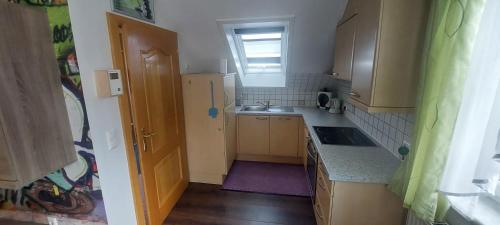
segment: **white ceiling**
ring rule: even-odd
[[[290,44],[289,73],[317,73],[326,72],[331,69],[335,27],[344,10],[347,0],[155,0],[155,10],[156,24],[178,32],[179,38],[179,49],[181,68],[181,73],[206,72],[219,72],[219,59],[227,58],[230,63],[230,72],[235,72],[225,39],[219,29],[216,20],[221,19],[252,18],[295,15],[295,23],[293,39]]]

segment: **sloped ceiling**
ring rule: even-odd
[[[336,25],[346,6],[346,0],[155,0],[155,15],[157,24],[177,32],[179,36],[179,49],[181,69],[181,73],[210,72],[219,72],[219,59],[228,58],[229,72],[235,72],[234,65],[225,40],[217,25],[217,19],[254,18],[280,16],[295,16],[293,40],[290,44],[291,58],[289,58],[289,71],[293,73],[314,73],[327,72],[332,67],[333,43]]]

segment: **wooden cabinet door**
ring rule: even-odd
[[[298,147],[301,147],[303,152],[303,161],[304,167],[307,171],[308,152],[308,144],[310,139],[310,135],[306,125],[305,122],[303,122],[301,130],[303,130],[303,143]]]
[[[348,182],[335,182],[331,210],[331,224],[340,225],[357,225],[361,224],[380,225],[399,225],[404,224],[405,216],[405,212],[402,201],[399,197],[386,188],[388,187],[384,184],[360,183]],[[359,212],[363,212],[361,217]]]
[[[349,19],[358,13],[358,8],[361,0],[349,0],[347,3],[342,19],[341,18],[340,23],[345,23],[343,22]]]
[[[279,156],[298,157],[298,152],[299,124],[298,117],[282,116],[271,116],[270,119],[270,154],[274,156]]]
[[[352,87],[351,98],[364,104],[370,107],[372,100],[372,87],[375,65],[377,40],[380,12],[380,0],[375,0],[371,1],[364,1],[359,9],[359,13],[356,17],[356,33],[354,55],[352,73]]]
[[[237,133],[236,128],[236,117],[235,108],[234,104],[230,104],[232,105],[226,107],[224,111],[224,127],[225,143],[226,165],[226,169],[225,173],[227,174],[229,171],[236,157],[237,142],[236,133]]]
[[[355,35],[356,21],[356,17],[354,17],[337,27],[335,44],[335,56],[334,67],[333,69],[335,78],[345,80],[351,80],[353,60],[354,50]]]
[[[191,179],[202,176],[205,177],[209,174],[223,174],[226,170],[225,166],[224,143],[224,134],[223,130],[225,113],[223,101],[223,82],[222,75],[218,74],[194,74],[192,75],[182,75],[182,83],[186,136],[186,141],[188,164]],[[214,118],[210,117],[207,112],[212,106],[212,84],[213,86],[213,106],[218,109],[220,113]]]
[[[238,142],[239,146],[238,153],[242,154],[263,155],[269,155],[269,116],[251,116],[243,115],[238,117]]]

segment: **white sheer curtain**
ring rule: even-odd
[[[500,195],[500,154],[500,21],[500,0],[488,0],[474,49],[473,56],[468,78],[465,85],[463,100],[458,116],[447,162],[439,191],[449,196],[449,199],[456,199],[463,200],[470,210],[476,208],[479,197],[470,196],[479,196],[494,200],[496,195]],[[476,213],[469,211],[471,217],[481,216]],[[500,201],[496,207],[500,216]]]

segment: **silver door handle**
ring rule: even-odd
[[[157,132],[146,133],[146,132],[145,128],[142,128],[141,130],[143,138],[143,148],[144,152],[147,152],[147,145],[146,138],[149,138],[157,134],[155,133]]]
[[[257,120],[267,120],[267,117],[256,117]]]

